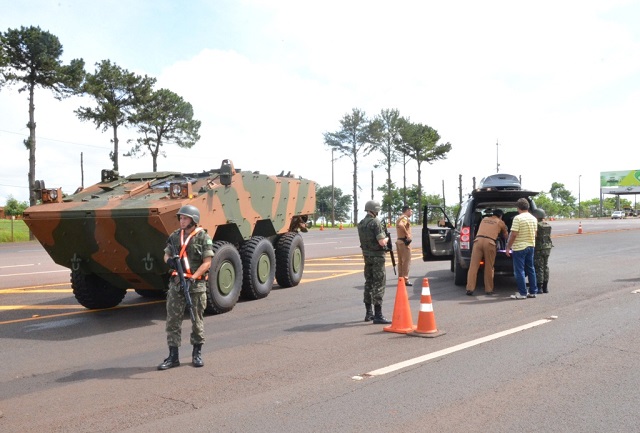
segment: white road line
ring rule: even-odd
[[[465,349],[525,330],[547,323],[557,318],[557,316],[552,316],[547,319],[543,319],[514,328],[464,343],[455,346],[401,362],[366,373],[362,375],[352,377],[353,380],[361,380],[366,377],[379,376],[386,374],[440,357]]]
[[[20,265],[14,265],[4,266],[0,266],[0,269],[12,268],[19,267],[26,267],[40,265],[38,264],[24,264]]]

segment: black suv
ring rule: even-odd
[[[517,177],[506,174],[495,174],[482,179],[478,188],[474,190],[462,204],[454,224],[441,206],[426,205],[423,210],[423,222],[422,239],[423,261],[430,261],[451,260],[451,270],[454,274],[454,284],[461,286],[466,285],[474,239],[483,217],[491,215],[495,209],[501,209],[504,213],[503,220],[510,231],[513,219],[517,214],[516,201],[521,198],[526,198],[530,205],[530,211],[536,208],[532,198],[539,193],[523,190]],[[497,246],[498,252],[495,260],[494,271],[496,275],[513,275],[512,259],[505,254],[505,243],[498,239]]]

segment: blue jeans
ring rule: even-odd
[[[534,247],[528,247],[523,250],[512,252],[514,273],[519,293],[523,296],[527,296],[527,290],[525,280],[525,274],[529,282],[529,293],[533,294],[537,294],[537,283],[534,262]]]

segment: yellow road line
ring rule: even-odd
[[[85,309],[82,305],[65,304],[63,305],[0,305],[0,310],[4,311],[29,309],[30,310],[51,310],[74,309]]]
[[[79,311],[69,312],[49,315],[41,316],[37,315],[33,317],[11,320],[4,321],[0,322],[0,325],[12,324],[44,319],[57,318],[67,316],[82,314],[98,313],[99,312],[135,307],[160,303],[164,303],[166,300],[159,300],[157,301],[153,301],[135,304],[124,305],[120,305],[112,308],[95,310],[83,309]]]
[[[28,294],[35,293],[72,293],[72,291],[69,287],[69,289],[32,289],[28,290],[20,289],[4,289],[0,290],[0,294],[21,294],[30,293]]]

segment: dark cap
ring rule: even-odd
[[[504,212],[500,209],[496,209],[493,211],[493,215],[502,218],[502,217],[504,214]]]

